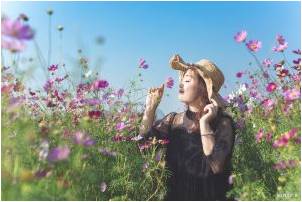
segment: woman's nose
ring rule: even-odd
[[[180,90],[181,89],[183,88],[183,84],[181,82],[179,85]]]

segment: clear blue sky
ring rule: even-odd
[[[148,88],[158,86],[171,75],[176,81],[173,89],[165,89],[170,96],[164,97],[159,107],[164,113],[182,110],[182,105],[177,98],[178,86],[178,74],[169,67],[168,60],[173,54],[178,53],[188,62],[195,62],[203,58],[209,59],[215,62],[224,73],[226,88],[222,88],[220,92],[223,97],[235,89],[237,80],[235,73],[248,68],[248,64],[252,59],[243,46],[236,43],[233,39],[234,34],[243,29],[248,31],[248,39],[257,39],[262,41],[263,47],[257,54],[261,60],[267,57],[282,58],[271,51],[277,34],[283,34],[289,44],[288,52],[301,47],[300,30],[300,2],[296,2],[6,2],[2,3],[2,12],[11,17],[16,17],[21,13],[27,14],[30,19],[29,23],[37,30],[36,38],[46,58],[48,46],[48,17],[45,11],[50,8],[54,10],[53,21],[53,51],[52,63],[58,62],[60,50],[59,35],[56,29],[57,25],[64,25],[63,42],[64,63],[66,62],[68,70],[76,72],[77,68],[70,60],[77,57],[77,49],[81,48],[91,61],[96,61],[100,55],[103,63],[96,69],[101,72],[102,77],[108,80],[111,85],[117,88],[125,86],[126,82],[137,73],[137,65],[140,58],[145,58],[149,65],[149,69],[142,71],[144,80],[143,87]],[[30,85],[41,85],[43,81],[40,70],[35,71],[36,81],[32,80]],[[105,37],[105,44],[100,47],[95,45],[95,38],[100,35]],[[25,55],[35,56],[34,44],[30,42]],[[287,56],[291,59],[292,53]]]

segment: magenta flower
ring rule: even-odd
[[[96,119],[100,118],[101,114],[101,111],[97,110],[93,110],[88,112],[88,116],[92,119]]]
[[[244,42],[245,41],[247,36],[247,32],[244,30],[241,31],[236,33],[236,35],[234,37],[235,41],[239,43],[242,42]]]
[[[20,52],[24,50],[26,46],[25,46],[24,42],[15,40],[8,39],[4,40],[2,39],[1,47],[5,49],[10,50],[12,52]]]
[[[124,88],[123,90],[122,88],[118,90],[116,94],[117,94],[118,98],[118,99],[122,97],[124,93]]]
[[[301,80],[301,74],[300,76],[298,72],[296,75],[295,73],[292,77],[294,81],[300,82]]]
[[[275,148],[283,147],[288,145],[289,140],[297,135],[297,133],[298,129],[296,128],[292,128],[290,131],[286,132],[279,137],[279,138],[274,141],[273,146]]]
[[[257,52],[262,46],[262,42],[257,40],[251,40],[247,43],[246,44],[247,48],[251,51],[253,52]]]
[[[126,129],[126,124],[123,122],[121,122],[116,125],[116,130],[120,131],[124,129],[125,127]]]
[[[139,147],[140,151],[150,148],[152,145],[152,143],[150,142],[146,142],[144,143],[139,145]]]
[[[278,52],[282,52],[286,49],[288,48],[288,43],[287,42],[284,44],[279,44],[279,45],[272,48],[273,51]]]
[[[147,69],[149,67],[147,63],[146,65],[146,60],[141,58],[139,61],[139,68]]]
[[[277,76],[281,78],[281,77],[285,77],[289,75],[289,70],[285,69],[277,69],[276,72],[277,72]]]
[[[266,59],[264,59],[262,63],[265,67],[270,67],[272,63],[272,60],[268,58]]]
[[[282,35],[278,34],[276,37],[277,42],[280,44],[285,44],[286,43],[284,37]]]
[[[174,81],[172,77],[168,77],[166,81],[166,87],[168,88],[172,88],[174,84]]]
[[[167,139],[160,139],[158,142],[158,143],[163,145],[168,144],[171,142]]]
[[[288,46],[288,44],[285,40],[283,36],[278,34],[276,37],[276,38],[278,45],[272,48],[274,49],[271,50],[278,52],[283,52]]]
[[[59,146],[55,148],[50,151],[48,155],[48,160],[52,162],[60,161],[64,160],[68,158],[70,153],[70,148],[69,150],[68,146]]]
[[[2,17],[1,22],[1,31],[2,35],[8,36],[19,40],[29,40],[33,38],[34,34],[33,30],[28,25],[24,25],[19,19],[13,20],[10,19],[6,17]]]
[[[276,90],[277,86],[274,82],[272,82],[268,84],[266,88],[266,89],[268,92],[272,92]]]
[[[262,106],[263,106],[265,111],[270,111],[274,108],[275,104],[275,101],[272,99],[266,99],[262,101]]]
[[[238,72],[237,74],[236,72],[236,77],[239,78],[241,78],[243,74],[243,72]]]
[[[259,143],[263,137],[264,135],[264,133],[262,128],[260,128],[257,133],[256,136],[256,142]]]
[[[273,165],[273,169],[278,170],[283,170],[289,168],[293,168],[297,166],[298,162],[297,160],[291,159],[286,161],[284,160],[280,161],[276,163]]]
[[[102,89],[108,87],[109,83],[105,80],[98,80],[94,82],[92,86],[93,86],[93,90],[97,90]]]
[[[103,181],[100,185],[100,190],[101,192],[105,192],[107,188],[107,184],[104,182]]]
[[[74,133],[74,137],[73,137],[75,145],[76,144],[85,146],[89,147],[87,146],[91,146],[95,144],[95,141],[88,135],[80,131],[76,131],[78,132]]]
[[[43,87],[46,92],[49,93],[50,92],[54,85],[54,80],[52,79],[48,79],[50,80],[47,80]]]
[[[34,34],[33,30],[27,25],[23,24],[20,19],[12,20],[6,17],[2,17],[1,20],[1,30],[2,28],[1,35],[1,46],[2,48],[10,50],[12,52],[19,52],[24,50],[26,46],[25,45],[23,41],[25,40],[29,40],[33,38]]]
[[[301,62],[301,58],[297,58],[299,59],[293,60],[293,62],[294,64],[299,65]]]
[[[270,132],[269,131],[266,135],[266,141],[269,142],[271,141],[272,137],[272,133]]]
[[[291,51],[296,54],[301,55],[301,50],[299,49]]]
[[[300,90],[295,88],[293,89],[287,89],[287,90],[283,92],[283,95],[286,101],[292,101],[298,99],[300,99]]]
[[[52,64],[49,68],[48,66],[48,71],[54,72],[55,71],[58,69],[58,64],[54,65],[56,64]]]

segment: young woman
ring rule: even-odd
[[[195,64],[185,64],[178,54],[170,60],[171,67],[179,71],[180,86],[178,98],[188,107],[186,111],[179,113],[172,112],[153,123],[155,111],[163,95],[164,85],[158,88],[150,88],[148,94],[146,101],[146,107],[143,118],[140,133],[143,141],[155,136],[159,139],[168,139],[169,143],[166,150],[166,161],[167,169],[173,174],[168,178],[167,185],[168,191],[165,200],[231,200],[226,197],[226,193],[232,186],[227,182],[232,170],[231,161],[235,135],[235,126],[232,117],[224,111],[224,102],[218,92],[224,81],[224,77],[222,73],[215,64],[207,60],[202,60]]]

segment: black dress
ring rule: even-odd
[[[165,156],[167,168],[172,173],[167,181],[167,193],[164,200],[234,200],[226,197],[226,192],[233,187],[227,182],[232,170],[231,159],[233,149],[235,134],[235,125],[231,116],[219,108],[217,116],[210,124],[211,128],[215,133],[215,145],[212,153],[207,156],[203,152],[199,126],[197,118],[197,114],[189,110],[181,113],[172,112],[161,119],[154,122],[153,126],[146,133],[141,135],[144,137],[141,141],[146,140],[154,136],[158,139],[167,139],[170,141],[166,146],[166,156]]]

